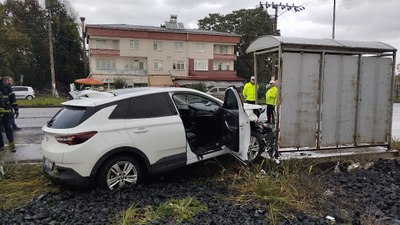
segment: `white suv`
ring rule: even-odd
[[[231,88],[227,89],[224,102],[216,98],[196,90],[183,88],[136,88],[117,91],[111,94],[107,93],[95,95],[65,102],[63,108],[42,128],[45,134],[42,146],[44,159],[43,164],[44,170],[52,176],[69,183],[73,183],[84,180],[96,183],[103,188],[112,189],[139,182],[145,173],[153,174],[173,169],[231,152],[239,160],[246,161],[250,138],[250,122],[236,89]]]
[[[33,88],[28,86],[12,86],[12,89],[15,94],[17,100],[18,99],[22,99],[33,100],[31,99],[35,98],[35,94]]]

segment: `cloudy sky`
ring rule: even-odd
[[[86,17],[86,24],[126,24],[159,26],[169,20],[170,14],[178,14],[178,22],[183,22],[186,28],[197,28],[197,21],[205,17],[210,13],[228,14],[235,10],[259,7],[260,0],[143,0],[64,0],[70,4],[79,17]],[[400,50],[400,0],[336,0],[336,27],[335,38],[339,40],[379,41],[387,43]],[[305,10],[299,12],[279,10],[278,17],[278,27],[281,31],[281,36],[296,37],[325,38],[332,38],[333,0],[288,0],[281,3],[286,3],[305,6]],[[397,63],[400,63],[400,54],[397,53]],[[273,9],[268,10],[270,15],[274,14]],[[45,0],[39,0],[42,4]]]
[[[178,14],[178,22],[183,22],[186,28],[197,28],[197,21],[205,17],[210,13],[228,14],[235,10],[253,8],[259,6],[259,0],[141,0],[68,0],[79,16],[86,17],[86,23],[92,24],[107,23],[117,23],[158,26],[168,20],[171,14]],[[336,39],[347,40],[379,41],[387,43],[400,50],[400,12],[400,0],[336,0],[336,30],[335,35]],[[332,38],[332,30],[333,0],[290,0],[281,3],[286,3],[305,6],[305,10],[299,12],[279,10],[278,17],[278,27],[281,31],[282,36],[321,38]],[[268,13],[273,14],[273,10],[269,9]]]

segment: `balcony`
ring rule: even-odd
[[[97,68],[95,74],[102,75],[123,75],[142,76],[146,76],[148,75],[148,71],[144,69],[109,69],[99,70]]]

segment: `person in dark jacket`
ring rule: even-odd
[[[5,80],[5,83],[11,87],[12,87],[14,82],[12,77],[10,76],[6,76],[4,80]],[[17,115],[14,119],[14,115],[12,118],[12,126],[14,131],[18,131],[22,129],[21,128],[17,126],[15,122],[15,118],[17,118]]]
[[[19,113],[18,105],[16,102],[15,94],[13,92],[11,88],[11,86],[5,84],[4,80],[2,77],[0,80],[0,91],[2,95],[3,104],[4,108],[3,113],[1,119],[1,125],[4,129],[7,138],[9,143],[9,147],[11,151],[11,152],[15,152],[15,146],[14,135],[12,125],[12,118],[14,115],[12,111],[13,110],[14,110],[15,116],[18,117]],[[1,134],[0,139],[0,149],[4,150],[4,146],[3,137]]]

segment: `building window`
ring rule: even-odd
[[[184,67],[184,62],[179,60],[177,61],[173,61],[173,70],[182,70],[186,69]]]
[[[119,40],[113,40],[112,43],[112,49],[117,50],[119,50]]]
[[[214,62],[213,70],[221,70],[219,71],[223,70],[227,71],[231,70],[230,67],[230,63],[228,62]]]
[[[116,63],[115,59],[96,59],[96,69],[99,70],[112,70],[116,69]]]
[[[129,48],[133,50],[139,50],[139,40],[129,40]]]
[[[178,52],[182,52],[183,50],[183,43],[181,42],[176,42],[174,43],[175,51]]]
[[[107,41],[105,40],[96,40],[95,44],[97,49],[106,49],[107,45]]]
[[[164,49],[163,48],[162,42],[158,41],[155,41],[153,44],[153,50],[156,51],[160,52]]]
[[[197,52],[201,53],[204,52],[205,52],[205,43],[196,43],[197,48]]]
[[[158,71],[162,71],[163,69],[163,64],[162,60],[154,60],[154,62],[153,66],[154,70]]]
[[[229,52],[229,46],[225,45],[215,45],[214,48],[214,52],[217,54],[228,54]]]
[[[206,60],[196,59],[198,60],[194,60],[194,70],[199,71],[208,71],[208,60]]]
[[[142,70],[144,69],[144,62],[137,60],[126,60],[125,63],[125,69]]]

